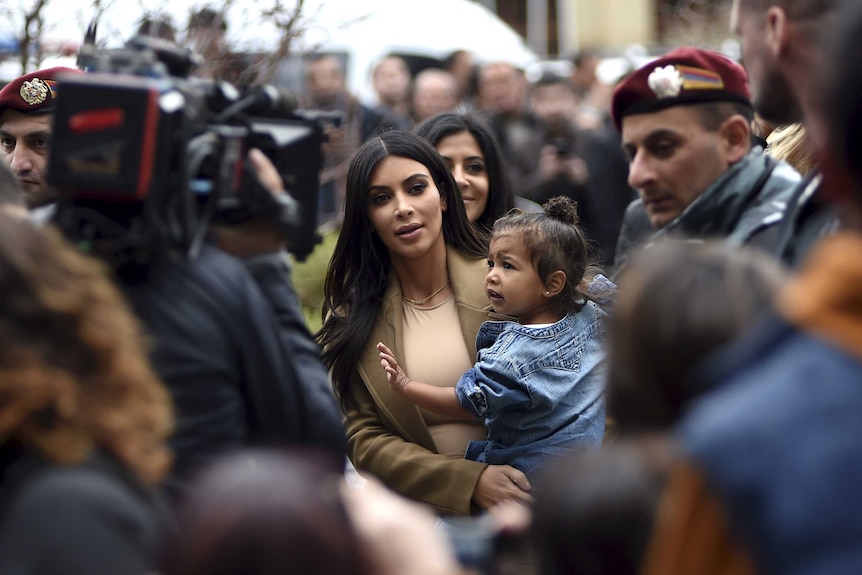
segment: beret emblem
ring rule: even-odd
[[[39,78],[34,78],[30,81],[24,81],[20,89],[19,93],[22,99],[28,104],[32,106],[39,105],[45,101],[49,92],[49,88],[45,81],[44,81]]]

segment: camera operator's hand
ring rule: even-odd
[[[247,258],[268,253],[281,251],[285,248],[286,238],[284,231],[275,224],[262,218],[252,220],[229,226],[223,225],[213,227],[217,246],[224,251],[241,258]],[[249,159],[261,184],[275,197],[285,193],[282,180],[273,164],[260,150],[254,148],[249,151]]]

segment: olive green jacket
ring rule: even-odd
[[[403,312],[400,285],[393,271],[377,322],[363,352],[358,369],[350,383],[351,391],[359,406],[346,412],[345,423],[348,439],[348,452],[354,465],[361,473],[375,476],[395,491],[412,499],[429,504],[441,515],[468,514],[471,510],[471,498],[479,477],[487,465],[462,458],[453,458],[438,454],[428,428],[416,406],[390,389],[375,344],[382,341],[391,347],[397,356],[403,356]],[[484,276],[488,272],[485,259],[469,259],[452,247],[447,247],[447,263],[465,344],[472,358],[476,358],[476,334],[485,320],[505,318],[492,312],[484,290]]]

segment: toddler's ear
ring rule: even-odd
[[[545,295],[548,297],[554,297],[560,293],[564,287],[567,279],[565,272],[561,270],[556,270],[548,275],[545,282],[545,288],[546,290]]]

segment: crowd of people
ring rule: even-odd
[[[159,196],[118,203],[55,184],[48,169],[57,102],[83,71],[58,67],[29,73],[0,88],[0,417],[0,573],[16,575],[273,575],[286,572],[369,575],[854,574],[862,571],[862,511],[853,494],[862,476],[862,272],[856,251],[862,252],[862,55],[854,48],[862,29],[862,5],[843,0],[734,0],[730,26],[741,40],[743,63],[702,47],[679,46],[606,87],[595,78],[595,53],[579,54],[572,78],[545,74],[531,83],[509,62],[476,63],[464,50],[421,72],[394,54],[381,59],[372,74],[380,101],[370,106],[349,93],[341,59],[321,53],[308,60],[304,107],[343,114],[321,152],[319,221],[325,240],[305,263],[290,260],[287,230],[259,212],[241,221],[211,221],[202,245],[180,244],[169,209],[209,210],[205,197],[156,205]],[[227,79],[238,70],[218,66],[225,21],[211,9],[193,19],[202,77]],[[286,193],[283,175],[266,153],[245,150],[250,178],[277,201]],[[138,32],[174,41],[163,23],[147,21]]]

